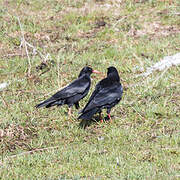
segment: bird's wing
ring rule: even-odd
[[[106,105],[111,104],[117,100],[120,100],[122,96],[122,88],[121,84],[111,87],[107,88],[105,88],[102,89],[96,94],[94,96],[91,100],[86,107],[83,112],[89,111],[90,110],[96,107],[102,107]]]
[[[73,96],[77,94],[83,94],[85,90],[89,87],[90,87],[90,79],[86,78],[88,77],[82,76],[84,77],[79,77],[79,78],[75,80],[70,84],[61,90],[57,92],[57,93],[53,95],[53,98],[58,99],[62,99],[67,98]]]
[[[101,85],[101,81],[97,83],[95,89],[91,95],[88,101],[88,102],[85,106],[80,112],[79,110],[79,114],[84,112],[91,102],[96,94],[102,89]]]
[[[98,82],[95,88],[95,89],[90,97],[88,102],[92,102],[91,101],[94,97],[101,89],[100,81],[99,84]]]

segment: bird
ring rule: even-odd
[[[69,108],[68,115],[69,116],[71,116],[71,109],[74,104],[77,110],[79,107],[79,101],[85,97],[88,93],[91,85],[91,80],[90,76],[93,72],[94,73],[100,74],[100,72],[96,70],[94,70],[90,67],[89,66],[85,66],[80,72],[78,78],[68,85],[56,93],[46,100],[35,106],[37,108],[45,107],[48,108],[54,106],[61,106],[67,104]]]
[[[108,119],[109,119],[111,123],[112,121],[110,113],[111,109],[112,108],[117,104],[119,103],[122,97],[123,92],[123,88],[120,82],[120,78],[117,70],[114,66],[110,66],[107,70],[107,77],[98,82],[95,88],[95,89],[90,97],[88,102],[85,106],[79,113],[80,114],[81,114],[78,118],[78,119],[87,120],[85,121],[91,120],[94,114],[99,113],[100,119],[102,123],[103,121],[101,115],[102,109],[106,109],[107,111]]]

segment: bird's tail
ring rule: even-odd
[[[46,106],[47,107],[51,107],[51,103],[52,105],[55,101],[55,99],[51,97],[51,98],[48,99],[35,106],[36,108],[40,108]]]
[[[85,112],[78,117],[78,119],[89,120],[91,120],[93,115],[98,112],[98,108],[93,108],[95,109],[90,110],[86,112]]]
[[[58,100],[60,101],[56,101],[51,103],[47,105],[46,104],[46,108],[48,108],[54,106],[61,106],[65,104],[65,101],[63,100]]]

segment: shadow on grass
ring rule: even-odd
[[[81,128],[86,129],[86,127],[88,127],[92,125],[92,124],[99,123],[108,122],[110,121],[109,117],[107,116],[103,118],[103,122],[101,122],[100,118],[98,117],[100,116],[96,116],[92,119],[90,120],[82,120],[79,125],[80,127]],[[112,117],[114,117],[113,115]]]

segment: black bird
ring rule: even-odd
[[[78,118],[79,119],[87,120],[91,120],[94,114],[97,113],[101,114],[102,109],[107,109],[108,118],[111,120],[110,112],[112,107],[113,107],[120,102],[121,98],[122,98],[123,90],[122,86],[120,82],[120,78],[117,69],[114,67],[109,67],[108,69],[107,76],[106,78],[101,80],[96,86],[94,91],[91,96],[88,102],[84,108],[78,113],[82,113],[81,114]],[[102,118],[101,121],[102,123]]]
[[[71,108],[74,104],[77,110],[79,107],[79,101],[85,97],[87,95],[90,88],[91,82],[90,75],[93,73],[101,73],[97,71],[92,69],[91,67],[85,66],[80,72],[78,79],[74,80],[73,82],[62,89],[53,95],[53,96],[37,105],[36,104],[36,108],[40,108],[45,106],[47,108],[54,106],[61,106],[66,104],[69,106],[69,110],[68,115],[72,116],[71,115]]]

